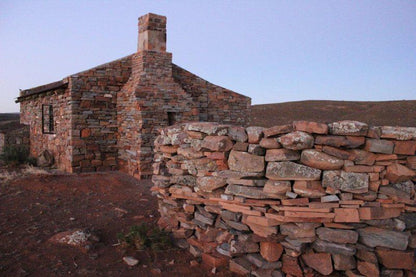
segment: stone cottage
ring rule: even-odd
[[[139,18],[138,52],[128,56],[67,77],[59,81],[22,91],[16,101],[20,103],[21,123],[30,126],[31,155],[37,156],[47,149],[53,154],[58,168],[68,172],[81,172],[119,170],[130,173],[138,178],[145,178],[152,174],[151,166],[153,157],[153,142],[158,129],[178,122],[197,121],[212,121],[243,125],[248,124],[251,99],[245,96],[212,84],[172,63],[172,54],[166,51],[166,17],[149,13]]]

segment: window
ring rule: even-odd
[[[176,113],[172,112],[167,112],[168,118],[168,124],[169,126],[174,125],[177,121],[176,117]]]
[[[52,105],[42,105],[42,132],[45,134],[54,134],[54,124],[53,109]]]

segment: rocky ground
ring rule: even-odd
[[[59,173],[52,174],[33,169],[9,169],[2,167],[0,173],[0,276],[181,276],[212,276],[211,269],[195,262],[195,258],[186,251],[176,248],[165,251],[139,251],[118,246],[117,233],[127,233],[132,225],[144,223],[154,227],[159,217],[156,200],[150,193],[151,181],[139,181],[120,172],[72,175]],[[78,247],[54,243],[52,237],[62,232],[76,229],[87,230],[92,234],[87,246]],[[122,259],[128,255],[139,261],[136,266],[129,266]],[[226,272],[220,272],[219,276],[231,276]]]

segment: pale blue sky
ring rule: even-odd
[[[20,108],[13,102],[20,89],[25,89],[59,80],[69,75],[130,54],[136,51],[137,37],[137,17],[150,12],[168,16],[168,51],[173,53],[173,62],[214,83],[251,97],[253,104],[282,102],[313,99],[370,101],[416,99],[416,1],[385,1],[379,0],[365,1],[325,1],[321,0],[289,1],[224,1],[97,1],[76,0],[29,1],[0,0],[0,112],[16,112]]]

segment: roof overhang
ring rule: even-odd
[[[41,94],[54,90],[61,88],[65,88],[69,85],[67,80],[61,80],[59,81],[53,82],[51,83],[36,87],[20,91],[20,95],[16,100],[15,102],[17,103],[21,102],[27,98],[31,97],[32,96]]]

